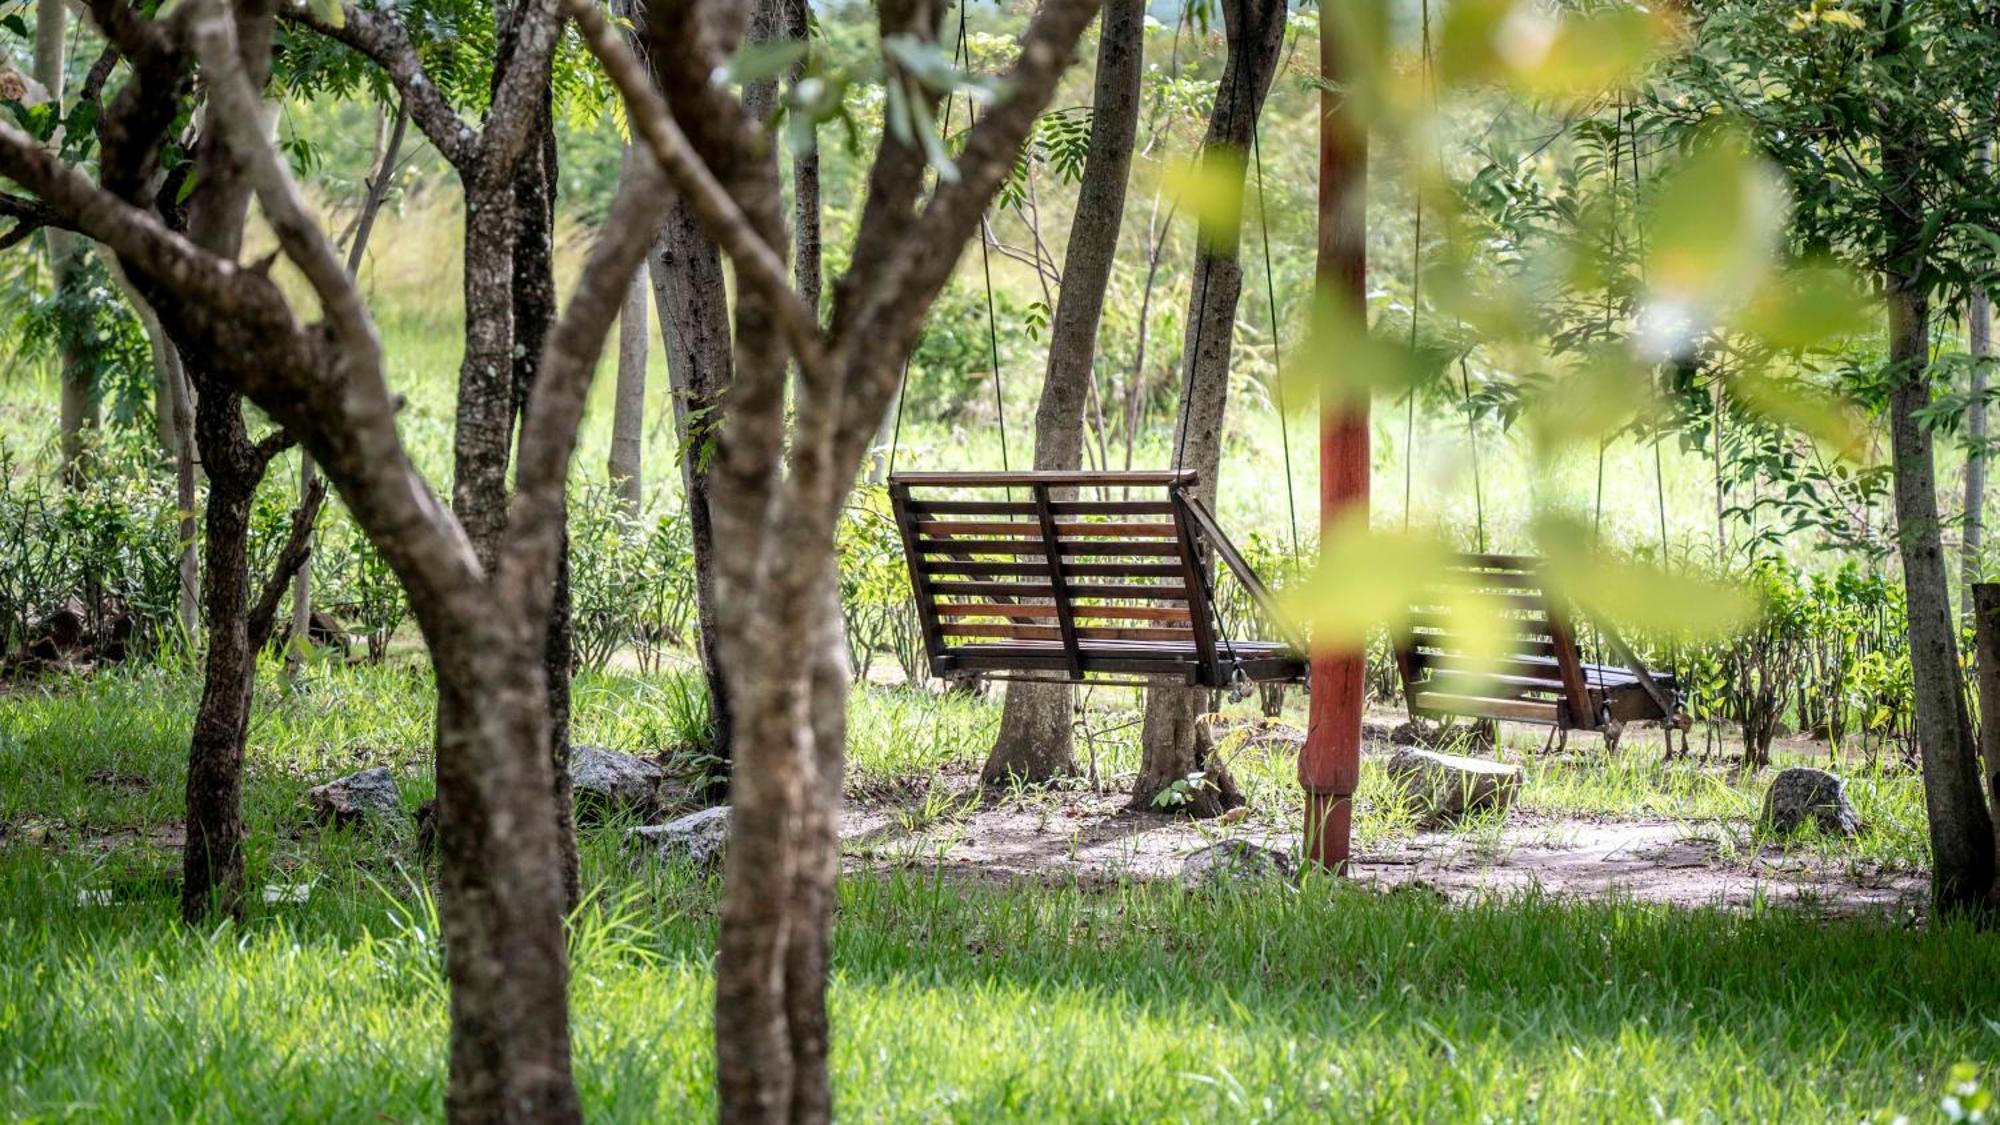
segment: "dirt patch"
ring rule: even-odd
[[[1563,818],[1517,812],[1503,825],[1423,833],[1357,848],[1352,875],[1359,884],[1384,888],[1422,886],[1456,899],[1534,891],[1565,897],[1633,900],[1675,905],[1744,908],[1760,903],[1796,904],[1838,914],[1901,914],[1922,904],[1927,885],[1922,873],[1874,873],[1814,855],[1739,851],[1740,826],[1669,821]],[[1297,851],[1300,839],[1295,828],[1263,822],[1191,822],[1128,810],[1124,794],[1065,791],[1018,799],[982,795],[972,776],[942,777],[920,801],[852,805],[843,817],[842,837],[850,869],[944,866],[956,872],[1002,880],[1026,879],[1092,885],[1124,880],[1174,878],[1188,854],[1222,839],[1239,838],[1280,850]]]

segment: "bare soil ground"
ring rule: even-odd
[[[1485,894],[1535,891],[1562,896],[1732,908],[1784,903],[1834,914],[1905,918],[1922,907],[1928,882],[1923,872],[1883,872],[1853,860],[1756,846],[1747,823],[1550,815],[1519,807],[1491,823],[1360,843],[1351,874],[1361,884],[1385,889],[1424,888],[1461,900]],[[983,792],[970,770],[939,775],[927,790],[907,798],[851,800],[843,819],[843,845],[851,867],[942,867],[956,874],[999,880],[1029,879],[1090,884],[1176,877],[1188,855],[1219,840],[1238,839],[1297,854],[1298,827],[1253,820],[1200,822],[1130,810],[1125,793],[1078,788],[1023,796]],[[1381,731],[1371,730],[1370,754],[1389,752]]]

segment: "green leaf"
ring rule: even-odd
[[[798,40],[778,40],[761,43],[744,43],[723,66],[723,77],[726,82],[747,85],[778,78],[788,73],[806,53],[808,45]]]

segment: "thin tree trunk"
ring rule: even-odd
[[[720,800],[728,793],[728,764],[733,761],[733,704],[726,689],[723,663],[718,652],[718,601],[711,480],[718,411],[732,377],[731,339],[726,287],[719,251],[701,230],[685,204],[677,200],[671,207],[650,267],[657,312],[668,364],[688,524],[692,540],[699,654],[712,710],[715,745],[708,750],[720,763],[710,797]]]
[[[350,232],[346,258],[347,275],[357,278],[378,214],[386,199],[408,125],[408,107],[400,104],[392,119],[386,115],[379,117],[377,143],[363,199]],[[285,661],[288,674],[296,675],[310,647],[312,608],[312,562],[309,556],[295,575],[292,594],[290,643],[286,647]],[[300,452],[299,495],[302,502],[321,485],[310,453]]]
[[[635,516],[643,509],[643,449],[648,329],[646,309],[648,294],[646,271],[643,267],[632,278],[619,320],[618,355],[611,442],[607,469],[613,487],[627,513]]]
[[[1992,310],[1991,297],[1984,287],[1977,287],[1971,297],[1968,312],[1969,350],[1974,361],[1971,369],[1968,404],[1965,421],[1966,460],[1963,509],[1964,524],[1961,551],[1961,613],[1970,619],[1974,610],[1972,589],[1982,576],[1983,519],[1987,477],[1986,446],[1988,426],[1986,395],[1989,378],[1988,361],[1993,355],[1991,333]],[[1990,140],[1982,147],[1983,161],[1990,168],[1994,146]]]
[[[1887,242],[1884,273],[1889,325],[1888,356],[1893,382],[1889,403],[1898,544],[1904,571],[1916,728],[1920,746],[1933,860],[1933,899],[1941,910],[1982,906],[1994,886],[1995,842],[1962,688],[1937,500],[1932,434],[1921,417],[1931,400],[1927,369],[1929,317],[1922,232],[1924,217],[1918,190],[1922,159],[1897,110],[1885,106],[1880,135],[1885,189],[1881,207]],[[1893,0],[1887,11],[1880,56],[1896,55],[1911,49],[1904,2]]]
[[[240,916],[244,904],[243,827],[241,817],[241,776],[256,658],[248,634],[248,521],[258,480],[215,452],[229,444],[241,451],[241,409],[233,395],[211,390],[200,407],[198,423],[202,447],[209,452],[209,485],[205,516],[206,569],[202,592],[208,622],[203,691],[195,713],[186,782],[186,819],[181,906],[183,919],[192,926],[213,915]]]
[[[1176,440],[1176,463],[1199,474],[1198,495],[1213,506],[1223,444],[1228,372],[1236,310],[1243,285],[1239,256],[1240,224],[1227,230],[1206,219],[1199,230],[1184,357],[1183,396]],[[1131,804],[1142,811],[1159,808],[1155,801],[1179,781],[1200,773],[1202,782],[1170,809],[1197,816],[1216,815],[1243,802],[1225,767],[1198,736],[1199,718],[1208,697],[1204,690],[1158,683],[1148,689],[1140,771]],[[1256,121],[1272,78],[1285,35],[1286,9],[1283,0],[1242,0],[1222,5],[1229,45],[1203,153],[1228,153],[1233,160],[1239,192]]]
[[[1120,235],[1140,103],[1145,17],[1145,0],[1108,0],[1101,11],[1090,143],[1071,230],[1051,331],[1046,375],[1036,417],[1034,469],[1071,470],[1081,467],[1086,404],[1092,387],[1099,325]],[[1013,779],[1037,784],[1076,773],[1072,717],[1076,692],[1072,685],[1016,683],[1008,686],[999,732],[980,775],[986,785],[1004,785]]]
[[[60,393],[59,440],[63,477],[73,485],[81,482],[85,430],[97,428],[99,420],[92,373],[84,365],[85,348],[76,333],[82,330],[79,324],[66,322],[59,334]],[[52,106],[60,112],[64,102],[67,20],[67,9],[62,0],[39,0],[36,7],[34,78],[44,87]],[[66,292],[74,289],[81,283],[81,256],[85,249],[83,240],[69,232],[51,227],[44,231],[56,290]]]

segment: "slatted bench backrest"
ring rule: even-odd
[[[1410,710],[1419,714],[1447,714],[1576,727],[1595,727],[1592,699],[1569,619],[1552,605],[1542,585],[1540,560],[1526,556],[1470,554],[1455,558],[1444,583],[1411,606],[1408,635],[1398,643],[1396,654]],[[1449,607],[1470,591],[1497,608],[1504,652],[1496,661],[1475,654],[1490,650],[1491,636],[1475,644],[1467,634],[1493,627],[1492,621],[1470,622],[1457,618]]]
[[[1014,473],[904,473],[890,478],[890,496],[908,560],[915,598],[932,665],[943,673],[974,665],[984,656],[1008,652],[1079,679],[1088,671],[1159,673],[1164,665],[1196,665],[1204,677],[1220,674],[1199,534],[1183,491],[1194,481],[1193,473]],[[1144,499],[1106,500],[1076,496],[1078,488],[1107,486],[1144,493]]]

